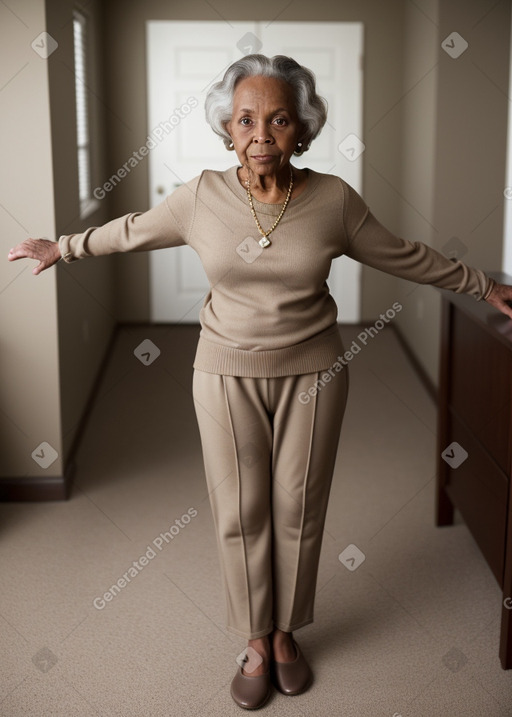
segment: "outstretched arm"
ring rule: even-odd
[[[7,258],[11,261],[23,258],[31,258],[40,261],[32,273],[36,275],[53,265],[61,258],[68,263],[87,257],[106,255],[119,252],[147,251],[186,244],[187,228],[192,222],[196,193],[199,176],[179,188],[162,202],[148,211],[130,213],[110,221],[99,227],[90,227],[81,233],[61,236],[57,242],[41,239],[27,239],[10,250]]]
[[[438,287],[472,295],[476,300],[485,300],[512,319],[512,308],[507,305],[507,301],[512,301],[512,286],[499,284],[479,269],[472,268],[460,261],[452,260],[422,242],[412,242],[394,235],[375,218],[362,198],[350,185],[344,183],[344,223],[347,240],[346,255],[362,263],[390,274],[421,284],[430,284]]]

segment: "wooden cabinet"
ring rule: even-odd
[[[512,668],[512,512],[511,489],[512,459],[512,321],[484,301],[478,302],[472,297],[443,291],[442,314],[441,364],[438,421],[438,462],[436,520],[438,526],[452,525],[454,508],[458,509],[481,550],[503,593],[501,604],[501,629],[499,655],[503,669]],[[501,274],[491,274],[495,279],[503,283],[512,284],[512,277]]]

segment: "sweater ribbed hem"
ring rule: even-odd
[[[490,295],[496,284],[495,280],[489,277],[487,277],[488,279],[488,283],[487,288],[483,294],[480,300],[487,300]]]
[[[295,345],[273,350],[252,351],[229,347],[214,343],[200,336],[193,365],[194,369],[215,374],[259,378],[275,378],[284,376],[305,374],[323,370],[332,366],[344,350],[337,323],[313,338]]]

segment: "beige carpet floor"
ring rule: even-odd
[[[225,631],[223,594],[191,392],[192,363],[199,327],[124,327],[119,333],[76,456],[76,478],[69,502],[0,504],[0,712],[1,716],[124,717],[222,717],[245,714],[232,700],[228,690],[246,641]],[[286,716],[409,717],[504,717],[512,714],[512,671],[502,671],[498,657],[501,593],[474,540],[458,515],[453,527],[435,528],[436,408],[411,367],[391,329],[381,331],[350,363],[350,397],[341,438],[321,555],[314,623],[294,633],[315,673],[315,684],[303,695],[288,698],[276,692],[260,714]],[[147,338],[162,352],[147,366],[133,352]],[[348,548],[364,560],[351,571],[337,557]],[[342,337],[348,347],[362,329],[342,326]],[[126,573],[129,578],[115,594],[109,590]]]

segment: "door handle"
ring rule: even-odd
[[[157,185],[156,190],[157,194],[161,195],[166,193],[166,188],[162,185]],[[175,189],[183,184],[182,182],[174,182],[172,186],[174,190]]]

